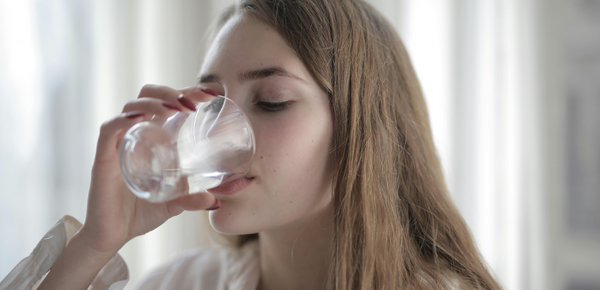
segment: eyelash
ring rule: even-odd
[[[290,101],[282,102],[271,102],[261,101],[256,104],[259,106],[263,109],[270,112],[274,112],[282,110],[286,108],[291,103]]]

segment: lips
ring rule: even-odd
[[[249,177],[244,177],[232,182],[209,189],[206,191],[212,194],[227,195],[231,195],[245,188],[254,179]]]

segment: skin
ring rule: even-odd
[[[327,95],[320,87],[295,53],[274,29],[250,17],[241,15],[232,18],[220,31],[209,51],[204,65],[201,70],[201,85],[209,87],[234,100],[246,113],[252,124],[256,138],[256,157],[248,176],[253,178],[250,184],[242,190],[232,195],[216,195],[222,202],[222,208],[210,212],[210,222],[217,231],[227,234],[245,234],[259,232],[261,252],[261,289],[307,289],[312,285],[313,289],[321,289],[328,258],[327,244],[331,238],[331,177],[327,162],[331,142],[333,121]],[[260,70],[268,68],[279,68],[286,71],[286,75],[273,75],[251,80],[240,80],[239,75],[250,70]],[[261,101],[274,102],[290,102],[285,108],[275,111],[267,111]]]
[[[122,246],[135,237],[149,232],[185,210],[206,210],[221,204],[220,208],[210,211],[210,222],[217,231],[227,234],[259,233],[261,277],[258,289],[324,289],[332,236],[331,172],[327,163],[332,134],[332,118],[327,95],[318,85],[296,54],[274,29],[248,16],[234,16],[222,29],[210,48],[201,71],[201,86],[208,87],[231,99],[244,110],[254,128],[256,143],[255,161],[247,177],[252,178],[246,187],[232,195],[201,193],[192,194],[161,204],[152,204],[136,198],[127,188],[121,179],[118,162],[118,145],[126,131],[136,123],[151,119],[153,115],[166,118],[179,111],[190,110],[177,98],[182,93],[189,101],[200,102],[207,101],[213,98],[195,87],[178,90],[162,86],[146,85],[140,92],[138,99],[128,102],[122,114],[104,123],[101,129],[93,168],[86,220],[83,227],[72,239],[38,289],[82,289],[87,287],[98,272]],[[245,72],[270,69],[252,78],[239,79]]]

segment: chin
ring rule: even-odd
[[[249,218],[247,216],[238,214],[241,212],[231,210],[224,208],[220,208],[220,209],[209,212],[209,220],[212,227],[218,232],[222,234],[231,235],[242,235],[256,233],[260,231],[257,226],[255,219]]]

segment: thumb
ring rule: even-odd
[[[191,211],[216,209],[221,206],[221,202],[212,195],[212,194],[204,192],[200,192],[180,197],[167,203],[168,210],[171,215],[174,216],[179,214],[185,210]]]

